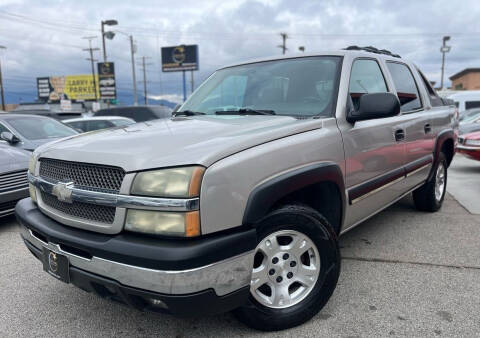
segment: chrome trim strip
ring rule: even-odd
[[[385,189],[396,183],[397,183],[405,179],[405,176],[402,176],[382,186],[363,195],[351,201],[351,203],[352,205],[368,197]]]
[[[431,162],[414,170],[408,173],[407,173],[406,177],[409,177],[417,173],[418,172],[423,170],[427,168],[428,167],[430,167],[432,163]]]
[[[146,197],[138,196],[124,195],[84,190],[75,188],[71,188],[72,194],[71,199],[78,202],[94,204],[113,207],[122,208],[144,209],[149,210],[187,212],[185,211],[199,210],[199,198],[179,199]],[[30,173],[28,173],[28,181],[36,187],[45,192],[51,194],[55,184],[47,181],[38,176],[34,176]]]
[[[480,151],[480,146],[471,146],[465,145],[461,144],[463,145],[457,145],[457,149],[466,150],[473,150]]]
[[[139,267],[108,260],[94,256],[90,259],[78,256],[62,250],[58,244],[43,242],[33,235],[31,231],[24,226],[21,225],[22,237],[40,250],[45,248],[68,257],[70,265],[78,268],[116,281],[124,285],[165,294],[185,294],[197,292],[213,288],[218,296],[222,296],[249,285],[253,266],[254,252],[253,250],[231,258],[193,269],[175,271],[165,270],[157,270]]]

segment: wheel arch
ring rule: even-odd
[[[322,162],[290,171],[273,178],[257,186],[250,194],[246,206],[243,218],[243,224],[255,227],[258,222],[272,210],[286,204],[293,203],[297,203],[308,205],[321,213],[331,223],[338,235],[344,220],[346,201],[344,182],[342,171],[338,165],[333,162]]]
[[[433,151],[434,159],[433,164],[437,164],[440,152],[444,153],[447,159],[447,165],[449,166],[453,159],[455,153],[454,144],[455,134],[452,129],[448,129],[441,132],[437,135],[434,152]],[[427,179],[431,179],[434,171],[434,167],[433,165],[429,175]]]

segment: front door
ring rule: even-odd
[[[402,122],[402,116],[389,117],[356,122],[355,124],[343,123],[339,126],[344,140],[346,181],[346,187],[350,206],[347,210],[345,224],[348,227],[358,223],[401,195],[402,191],[400,182],[404,177],[405,153],[405,127]],[[347,109],[357,109],[360,96],[367,93],[389,92],[380,64],[375,59],[361,58],[353,62],[350,79]]]

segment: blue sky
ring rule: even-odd
[[[299,46],[305,46],[307,52],[344,48],[349,45],[370,45],[391,50],[415,62],[426,74],[430,80],[440,82],[441,40],[443,35],[451,35],[451,52],[447,54],[446,71],[447,77],[467,67],[480,67],[480,6],[477,1],[339,1],[244,0],[226,1],[148,1],[144,0],[130,1],[56,1],[0,0],[0,43],[9,49],[0,52],[7,102],[32,101],[36,96],[35,78],[40,76],[76,74],[88,74],[91,68],[82,49],[88,46],[84,36],[99,36],[93,44],[101,49],[100,24],[101,19],[116,19],[120,24],[112,28],[134,35],[138,49],[136,56],[151,56],[147,74],[149,93],[152,97],[179,101],[182,91],[181,73],[160,73],[160,47],[181,44],[199,44],[200,71],[194,73],[197,85],[219,66],[246,59],[280,54],[281,50],[276,46],[281,43],[280,32],[287,32],[290,37],[287,41],[288,53],[296,53]],[[126,36],[118,33],[113,40],[107,40],[108,59],[116,63],[118,91],[128,102],[132,88],[129,42]],[[137,81],[142,78],[137,67]],[[101,59],[101,53],[97,52],[96,57]]]

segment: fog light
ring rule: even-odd
[[[30,196],[32,200],[32,201],[36,203],[37,201],[36,195],[36,191],[35,187],[31,184],[29,182],[29,190]]]
[[[154,298],[148,298],[147,301],[154,307],[162,309],[168,309],[168,306],[162,301],[158,299]]]

